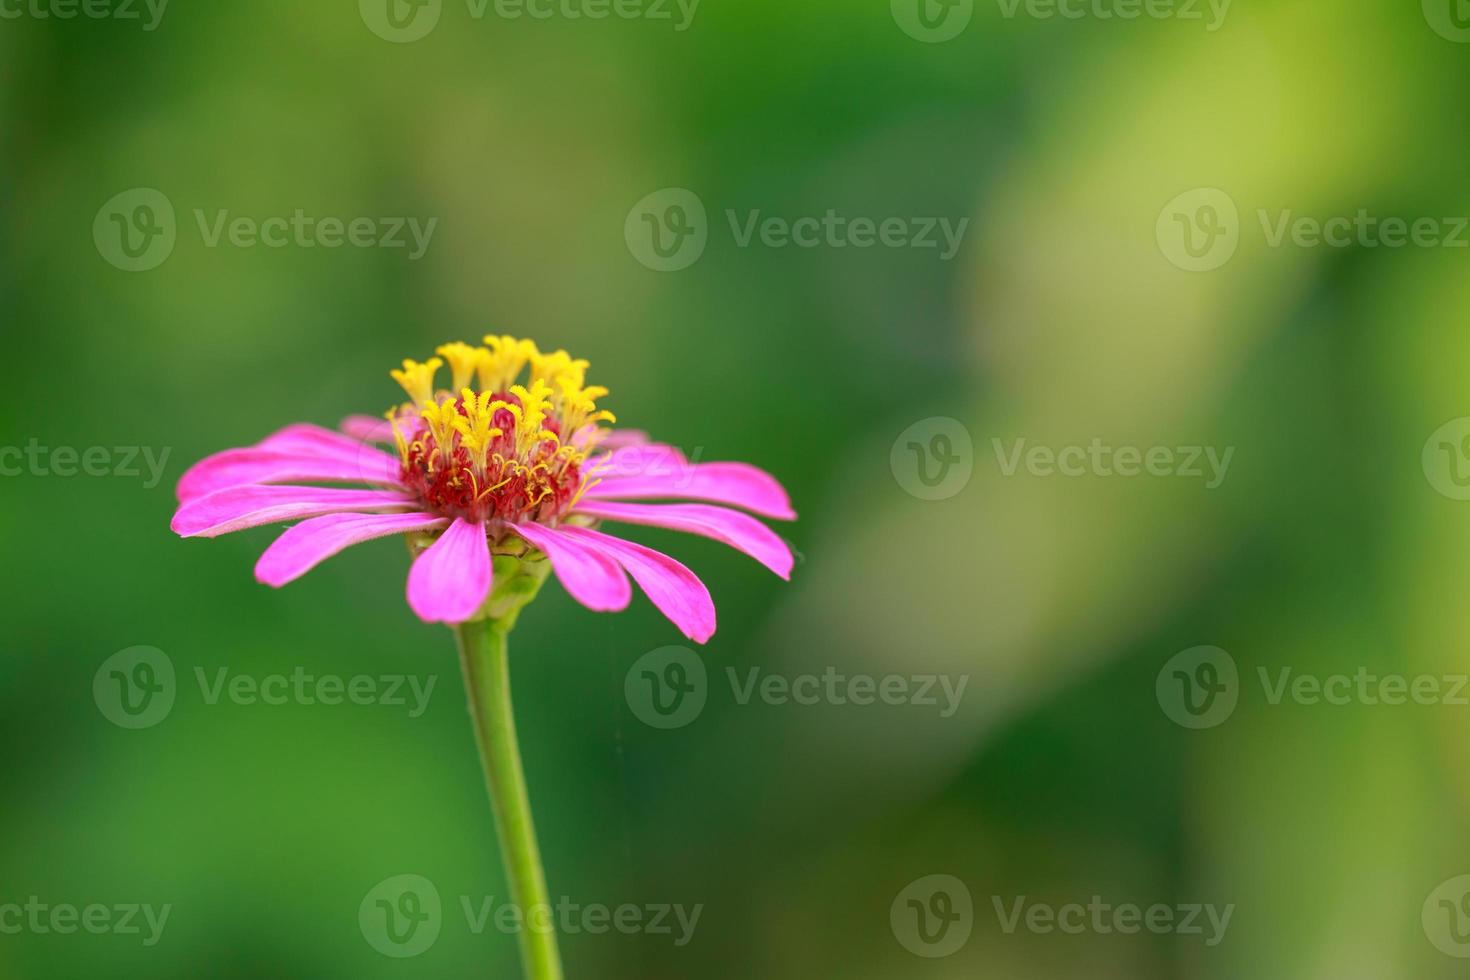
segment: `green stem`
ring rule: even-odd
[[[492,804],[501,849],[512,896],[523,917],[519,937],[526,980],[560,980],[563,976],[547,888],[536,836],[515,729],[509,682],[507,635],[514,618],[507,620],[485,619],[461,624],[456,631],[474,728]]]

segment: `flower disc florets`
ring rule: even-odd
[[[493,521],[550,523],[570,508],[593,481],[583,465],[601,437],[600,421],[615,421],[610,413],[598,410],[595,403],[608,390],[584,384],[588,361],[573,358],[563,350],[543,355],[533,342],[505,336],[487,336],[482,348],[460,343],[442,345],[428,362],[405,361],[402,369],[390,372],[411,400],[387,412],[402,463],[402,481],[432,512],[479,523]],[[450,390],[436,389],[434,376],[447,361],[452,375]],[[525,385],[517,378],[529,367]]]

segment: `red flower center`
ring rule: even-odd
[[[516,420],[508,409],[497,410],[494,425],[504,431],[487,448],[483,465],[458,437],[451,439],[446,447],[430,426],[421,423],[408,442],[401,470],[402,482],[419,496],[427,508],[446,517],[462,517],[479,523],[491,520],[548,522],[568,509],[583,481],[579,455],[561,451],[557,441],[539,442],[529,454],[517,454]],[[556,421],[548,418],[542,424],[542,428],[560,437]],[[495,398],[519,405],[516,396],[505,392]]]

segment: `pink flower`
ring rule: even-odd
[[[703,644],[715,631],[715,610],[707,588],[688,568],[664,554],[599,530],[604,522],[662,527],[710,537],[744,552],[787,580],[794,560],[784,540],[743,510],[771,519],[795,520],[787,494],[774,477],[746,463],[691,463],[676,447],[651,442],[641,433],[605,429],[613,416],[595,406],[607,389],[585,385],[586,363],[561,351],[544,355],[529,341],[490,336],[483,347],[449,343],[425,364],[408,361],[393,375],[410,397],[381,421],[357,415],[344,421],[341,433],[308,424],[291,425],[253,446],[220,452],[197,463],[181,477],[172,528],[183,537],[209,537],[250,527],[296,520],[262,555],[255,569],[258,581],[279,588],[346,547],[375,538],[406,534],[415,556],[407,581],[407,602],[424,621],[458,624],[487,614],[497,556],[506,568],[545,562],[572,597],[596,612],[622,610],[632,598],[629,576],[688,638]],[[453,387],[436,389],[435,376],[447,360]],[[322,484],[361,483],[369,488],[326,487]],[[396,456],[372,444],[395,444]]]

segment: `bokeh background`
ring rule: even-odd
[[[993,1],[924,10],[950,26],[925,35],[902,0],[704,0],[691,20],[475,17],[462,0],[444,0],[436,27],[407,44],[379,36],[372,2],[171,4],[159,21],[41,17],[31,0],[0,17],[0,308],[5,342],[4,445],[168,451],[164,477],[18,474],[0,479],[6,651],[0,661],[0,903],[172,905],[163,936],[0,933],[0,977],[514,977],[515,937],[467,927],[458,899],[505,895],[450,632],[418,623],[402,601],[405,549],[389,540],[351,550],[279,593],[255,584],[250,569],[273,530],[185,542],[168,532],[176,477],[195,459],[302,419],[328,425],[397,400],[387,369],[446,341],[509,330],[589,357],[621,420],[711,459],[750,459],[784,479],[802,518],[783,530],[802,557],[789,586],[719,544],[650,531],[630,536],[671,551],[707,579],[720,610],[704,712],[676,731],[644,725],[623,695],[628,669],[679,635],[640,596],[624,615],[593,615],[550,585],[513,636],[514,693],[552,893],[578,903],[703,905],[691,942],[650,934],[563,937],[570,978],[1443,978],[1462,976],[1454,878],[1470,871],[1470,706],[1270,703],[1257,673],[1454,675],[1467,669],[1470,504],[1420,453],[1443,422],[1470,415],[1469,251],[1443,247],[1272,247],[1256,215],[1447,217],[1470,214],[1464,167],[1470,55],[1450,1],[1236,0],[1223,19],[1038,17]],[[991,440],[1060,447],[1099,439],[1111,445],[1235,447],[1226,478],[1004,475]],[[438,219],[424,256],[386,248],[208,247],[193,215],[284,216]],[[824,216],[969,219],[957,256],[919,248],[740,245],[727,218]],[[960,706],[738,703],[725,668],[794,677],[831,668],[850,675],[966,678]],[[411,673],[438,683],[421,717],[393,706],[207,703],[195,678]],[[1025,902],[1234,906],[1225,936],[1006,931],[995,906]],[[366,941],[358,906],[378,882],[403,873],[429,878],[445,901],[440,938],[420,956],[389,959]],[[92,683],[107,657],[138,644],[162,650],[178,672],[176,704],[158,725],[127,731],[100,711]],[[1172,722],[1155,685],[1170,657],[1201,644],[1226,650],[1239,671],[1234,714],[1198,731]],[[690,190],[708,211],[706,251],[681,271],[649,269],[624,231],[635,204],[665,187]],[[178,212],[173,253],[145,272],[118,269],[92,231],[107,202],[136,187],[159,190]],[[1238,248],[1219,269],[1189,272],[1158,228],[1167,203],[1194,188],[1220,188],[1238,208]],[[942,959],[917,955],[901,924],[904,890],[929,875],[952,875],[972,898],[969,938]],[[969,480],[936,501],[919,494],[899,435],[934,418],[954,419],[971,441]]]

